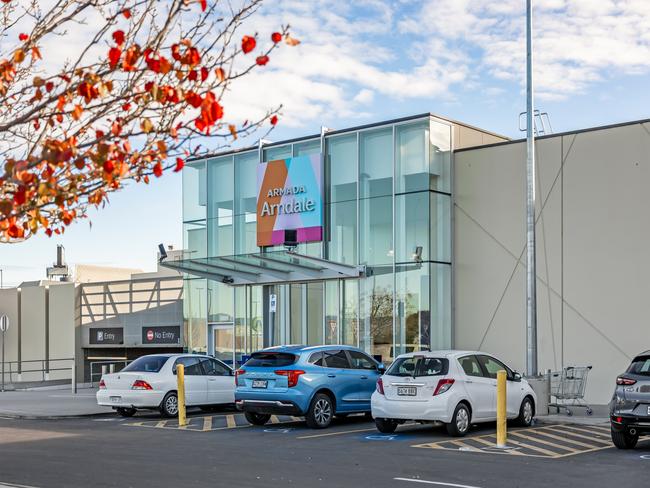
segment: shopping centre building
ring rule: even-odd
[[[425,349],[454,348],[487,350],[523,371],[525,352],[525,141],[511,141],[502,136],[429,114],[319,134],[230,152],[191,161],[183,171],[184,253],[162,264],[184,273],[184,339],[188,350],[213,354],[232,364],[261,347],[288,343],[357,345],[388,363],[399,353]],[[632,123],[540,137],[537,144],[537,201],[539,366],[555,370],[568,365],[594,365],[588,396],[594,403],[606,403],[615,377],[636,353],[650,347],[644,327],[650,267],[645,245],[650,237],[647,213],[650,202],[650,123]]]

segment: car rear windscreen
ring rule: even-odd
[[[640,356],[635,358],[626,372],[632,374],[650,376],[650,356]]]
[[[406,357],[404,358],[399,358],[391,365],[385,374],[393,376],[409,376],[413,377],[434,376],[445,375],[448,373],[449,363],[446,358],[412,357]]]
[[[158,356],[155,355],[151,356],[144,356],[137,359],[125,367],[121,372],[137,372],[158,373],[169,358],[168,356]]]
[[[297,358],[295,354],[280,352],[258,352],[252,354],[251,358],[242,367],[282,367],[291,365],[295,363]]]

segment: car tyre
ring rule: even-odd
[[[375,424],[379,432],[386,434],[390,434],[394,433],[396,429],[398,424],[396,420],[390,419],[385,419],[377,418],[375,420]]]
[[[617,448],[622,449],[631,449],[635,447],[638,441],[639,437],[638,435],[632,435],[624,431],[617,431],[611,428],[611,437],[614,444]]]
[[[452,416],[450,423],[446,424],[446,428],[449,435],[456,437],[461,437],[466,435],[470,429],[471,421],[471,414],[468,405],[464,403],[459,403],[456,407]]]
[[[315,429],[322,429],[328,427],[330,424],[334,415],[334,405],[332,399],[327,395],[323,393],[318,393],[313,398],[305,417],[308,427]]]
[[[169,418],[176,417],[178,414],[178,397],[176,392],[168,392],[165,396],[161,404],[160,409],[162,416]]]
[[[262,426],[266,424],[270,420],[271,414],[263,414],[251,412],[245,412],[245,417],[248,422],[253,425]]]
[[[522,403],[519,410],[519,415],[515,420],[515,424],[522,427],[530,427],[533,422],[535,412],[533,400],[529,397],[525,397]]]
[[[121,416],[122,417],[131,417],[136,414],[136,409],[132,408],[123,408],[121,407],[116,409],[117,414]]]

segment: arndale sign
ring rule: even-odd
[[[272,161],[260,164],[258,168],[257,233],[257,245],[261,247],[285,243],[285,230],[296,230],[296,242],[322,241],[322,162],[320,154],[309,156],[302,156]]]

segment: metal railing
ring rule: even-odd
[[[105,374],[118,372],[131,362],[130,360],[103,360],[97,361],[90,362],[90,381],[93,386],[101,380],[101,376]],[[97,367],[101,367],[98,369]]]
[[[40,381],[44,382],[50,380],[50,373],[58,371],[71,371],[70,379],[73,393],[76,393],[76,363],[74,358],[61,358],[59,359],[45,359],[33,360],[11,361],[4,361],[4,376],[8,376],[8,383],[12,384],[23,381],[22,375],[30,373],[35,373],[40,374]],[[70,364],[64,367],[53,367],[58,363],[63,363],[64,361]],[[37,378],[31,381],[39,381]],[[13,378],[17,376],[16,381]],[[1,378],[4,380],[7,378]]]

